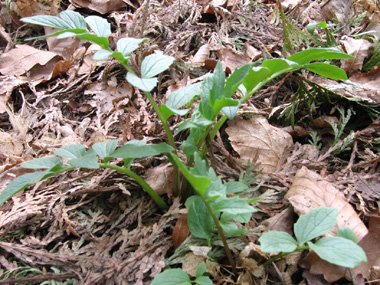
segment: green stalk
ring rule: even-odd
[[[291,252],[283,252],[271,258],[265,262],[263,264],[264,267],[279,259],[292,253],[296,251],[305,250],[311,249],[308,247],[310,246],[298,246],[295,251]]]
[[[221,239],[229,261],[233,271],[235,278],[239,277],[238,276],[236,267],[232,254],[230,250],[222,228],[219,221],[215,215],[209,204],[206,201],[202,195],[199,195],[206,206],[215,224],[219,235]]]
[[[145,180],[135,173],[129,169],[127,168],[118,166],[113,164],[103,163],[99,163],[100,168],[101,167],[113,169],[117,171],[125,174],[134,179],[150,196],[159,207],[161,210],[165,211],[169,209],[168,205],[164,202],[162,198],[153,190],[149,184],[145,182]]]

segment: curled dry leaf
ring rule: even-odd
[[[240,252],[239,259],[239,260],[243,268],[250,272],[255,278],[264,278],[265,274],[265,267],[262,265],[258,265],[263,262],[262,261],[266,260],[266,254],[261,252],[261,250],[260,246],[251,242]]]
[[[298,215],[308,214],[309,210],[314,209],[320,206],[338,208],[337,225],[326,235],[335,235],[338,229],[342,226],[346,226],[352,229],[356,235],[359,242],[368,232],[368,230],[353,208],[346,200],[343,194],[318,174],[304,167],[302,167],[296,174],[292,185],[285,197],[293,206]]]
[[[166,193],[169,197],[173,196],[174,187],[174,183],[173,166],[167,162],[156,167],[150,168],[146,171],[145,175],[146,177],[145,181],[160,195],[162,195]]]
[[[196,54],[191,58],[189,59],[190,63],[195,64],[204,64],[207,59],[209,58],[209,54],[210,50],[209,44],[205,44],[201,46]]]
[[[356,39],[348,38],[345,40],[341,41],[346,52],[350,55],[354,56],[354,59],[342,59],[342,64],[341,68],[345,70],[349,75],[361,70],[365,59],[370,56],[370,51],[374,44],[364,39]]]
[[[27,45],[18,45],[17,47],[0,56],[0,73],[9,76],[17,76],[22,75],[28,72],[31,79],[42,80],[48,80],[68,69],[71,64],[71,62],[62,61],[61,57],[55,53],[46,51],[39,50]]]
[[[260,165],[259,167],[263,169],[263,173],[271,173],[275,172],[279,166],[280,168],[285,152],[293,146],[293,141],[291,135],[279,128],[270,125],[265,117],[261,116],[254,116],[249,120],[245,120],[239,118],[229,122],[229,127],[226,128],[226,131],[229,136],[233,149],[240,155],[240,158],[246,162],[249,160]]]

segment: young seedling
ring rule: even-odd
[[[315,242],[313,240],[325,234],[331,230],[337,222],[336,218],[338,213],[337,208],[320,207],[309,211],[306,215],[302,215],[294,225],[294,233],[296,240],[286,232],[274,231],[270,231],[263,234],[259,239],[262,251],[270,253],[280,253],[264,263],[266,265],[295,251],[300,250],[312,250],[322,259],[337,265],[349,268],[353,268],[368,260],[363,249],[357,244],[357,240],[354,232],[347,227],[341,227],[338,231],[337,236],[322,237]]]
[[[278,59],[264,60],[261,66],[251,63],[237,69],[227,78],[220,62],[216,66],[214,73],[207,76],[203,82],[184,87],[170,94],[166,103],[158,106],[150,92],[157,86],[157,75],[168,69],[175,59],[169,56],[154,54],[145,57],[140,67],[140,76],[136,75],[128,64],[132,52],[136,50],[145,39],[123,38],[118,40],[115,51],[110,48],[108,38],[111,34],[110,24],[103,18],[96,16],[89,16],[85,18],[75,11],[64,11],[57,17],[44,15],[22,18],[23,22],[59,29],[54,33],[43,37],[55,36],[59,38],[75,37],[98,44],[102,48],[94,56],[94,60],[104,60],[111,57],[119,61],[127,70],[126,80],[133,86],[141,90],[147,97],[166,131],[168,144],[162,143],[148,146],[145,141],[131,141],[118,148],[116,140],[92,145],[92,149],[88,150],[82,145],[69,145],[56,150],[55,155],[68,158],[66,167],[58,157],[39,158],[22,164],[22,167],[45,170],[26,174],[15,179],[0,195],[0,205],[21,190],[53,175],[77,168],[111,168],[132,177],[141,185],[161,209],[165,210],[169,207],[144,180],[130,169],[132,159],[165,154],[172,163],[175,171],[174,177],[178,195],[190,196],[185,204],[188,209],[188,223],[192,234],[197,237],[206,239],[210,246],[216,230],[222,241],[233,270],[236,276],[236,266],[224,235],[243,234],[245,230],[235,223],[247,223],[255,209],[251,205],[256,199],[251,200],[239,197],[240,193],[247,190],[248,186],[241,182],[231,182],[223,183],[221,179],[208,164],[206,155],[208,151],[206,140],[213,139],[226,120],[234,118],[240,105],[271,80],[285,73],[305,69],[326,77],[338,80],[347,78],[345,72],[339,68],[326,63],[313,61],[330,59],[353,58],[338,48],[319,48],[306,50],[292,55],[286,59]],[[190,118],[182,123],[176,132],[189,129],[189,135],[178,149],[168,122],[169,118],[174,115],[185,116],[196,98],[200,99]],[[182,162],[176,154],[180,149],[187,155],[187,163]],[[124,158],[124,166],[110,163],[113,158]],[[241,99],[235,99],[233,96],[237,90],[242,94]],[[188,195],[189,184],[197,195]],[[180,181],[178,172],[179,168],[186,180]]]

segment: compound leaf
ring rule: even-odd
[[[151,78],[168,69],[175,59],[175,58],[169,56],[156,54],[151,54],[144,58],[144,59],[141,66],[141,74],[142,78]]]
[[[331,230],[336,223],[337,223],[337,219],[336,219],[338,211],[336,208],[319,207],[311,210],[305,215],[300,216],[298,220],[294,226],[294,232],[297,239],[300,245],[303,245],[304,243],[324,234]]]
[[[275,231],[268,231],[270,232],[263,233],[261,237],[260,236],[259,241],[261,245],[261,251],[266,252],[271,252],[275,253],[280,252],[292,252],[296,250],[297,246],[297,244],[293,237],[289,235],[289,234],[285,232]]]
[[[365,253],[363,249],[351,240],[341,237],[325,237],[317,241],[314,245],[312,242],[308,242],[309,247],[321,258],[331,263],[344,267],[353,268],[361,264],[363,261],[366,262],[367,258]]]

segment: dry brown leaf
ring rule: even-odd
[[[18,45],[17,47],[0,56],[0,74],[11,76],[18,76],[29,72],[29,77],[33,79],[38,79],[49,80],[63,70],[67,69],[67,65],[71,65],[70,61],[68,64],[60,62],[62,58],[55,53],[46,51],[39,50],[27,45]]]
[[[247,56],[253,61],[255,61],[261,57],[262,57],[262,51],[259,50],[252,46],[247,43],[245,43],[246,51]]]
[[[156,167],[149,168],[145,173],[146,179],[145,179],[148,184],[160,195],[162,195],[166,193],[169,197],[173,196],[173,193],[175,185],[174,182],[173,167],[171,164],[167,163],[163,163]]]
[[[314,209],[320,206],[338,208],[337,225],[326,235],[335,235],[339,227],[346,226],[352,229],[356,235],[359,241],[369,232],[353,208],[346,200],[343,194],[318,174],[309,170],[305,167],[302,167],[296,174],[292,185],[285,197],[293,206],[298,215],[308,214],[309,210]]]
[[[58,12],[61,0],[47,0],[43,1],[29,0],[18,0],[16,1],[15,10],[16,14],[17,14],[21,17],[28,17],[36,15],[50,15],[54,16],[58,15]]]
[[[226,128],[226,131],[229,136],[233,149],[239,154],[241,159],[245,161],[249,160],[260,165],[259,167],[263,169],[263,173],[271,173],[276,172],[281,163],[286,150],[291,148],[293,145],[292,137],[286,132],[276,127],[270,125],[265,117],[261,116],[253,116],[250,120],[246,120],[239,118],[229,122],[229,127]]]
[[[345,40],[341,41],[346,52],[350,55],[354,56],[354,59],[342,59],[342,63],[341,68],[346,71],[347,74],[350,75],[357,71],[361,71],[365,59],[370,56],[370,51],[374,44],[364,39],[356,39],[348,38]]]
[[[201,263],[205,261],[204,257],[200,256],[197,255],[192,252],[189,252],[184,258],[182,265],[182,269],[188,274],[191,276],[195,277],[196,275],[196,269]]]
[[[175,249],[177,249],[186,239],[189,236],[190,232],[187,222],[187,214],[182,214],[178,220],[177,221],[172,233],[173,244]]]
[[[18,87],[27,83],[27,77],[21,76],[0,76],[0,84],[1,88],[0,95],[0,114],[6,112],[6,107],[9,100],[13,91],[16,87]]]
[[[123,0],[71,0],[71,2],[75,5],[95,11],[101,14],[111,13],[127,6],[126,5]]]
[[[209,54],[210,50],[209,44],[203,44],[192,58],[190,58],[189,62],[193,64],[204,64],[207,59],[209,58]]]
[[[350,77],[350,81],[355,82],[353,83],[358,83],[364,88],[373,92],[371,98],[377,98],[376,102],[379,103],[380,101],[380,88],[379,90],[380,82],[380,66],[376,66],[368,73],[357,73],[353,75]]]
[[[250,59],[244,55],[238,53],[228,48],[225,48],[218,50],[218,56],[222,63],[224,70],[229,69],[228,73],[231,73],[237,68],[241,67],[251,61],[250,60]]]
[[[251,242],[240,252],[239,256],[239,260],[242,265],[242,267],[252,274],[255,278],[263,278],[265,275],[265,268],[262,264],[258,265],[267,258],[265,254],[261,252],[261,247]]]
[[[279,213],[272,217],[263,221],[261,224],[267,227],[268,230],[277,231],[281,231],[289,233],[291,236],[293,233],[293,225],[294,221],[293,220],[294,212],[292,207],[288,207],[288,208]]]

